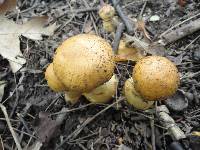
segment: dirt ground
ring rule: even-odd
[[[170,135],[155,116],[153,132],[151,124],[152,120],[151,113],[134,109],[124,101],[111,107],[107,107],[123,96],[122,89],[124,82],[130,75],[135,64],[134,62],[126,62],[117,64],[116,74],[118,75],[120,82],[116,97],[108,104],[97,105],[91,104],[83,97],[77,104],[73,105],[66,103],[62,93],[55,93],[47,86],[47,82],[44,78],[44,72],[49,63],[51,63],[55,51],[59,44],[67,38],[80,33],[94,32],[112,43],[113,39],[112,35],[106,32],[102,28],[102,21],[99,17],[97,12],[100,5],[98,0],[61,0],[57,1],[51,0],[19,0],[17,5],[21,12],[18,14],[20,19],[29,19],[35,16],[48,16],[50,25],[55,22],[60,26],[55,32],[53,36],[48,37],[44,37],[42,41],[36,41],[30,40],[22,36],[20,38],[20,48],[27,62],[23,67],[25,70],[13,74],[7,60],[0,57],[0,79],[8,81],[4,94],[3,100],[5,105],[13,127],[18,135],[18,138],[22,147],[32,149],[31,146],[33,146],[39,141],[43,142],[41,149],[80,150],[84,150],[88,149],[95,150],[117,150],[122,149],[127,150],[131,149],[136,150],[148,150],[152,149],[152,137],[153,133],[155,137],[156,150],[166,150],[173,141]],[[182,78],[179,89],[187,93],[190,97],[183,96],[189,100],[188,107],[183,110],[178,112],[170,110],[170,115],[184,132],[188,137],[179,141],[183,148],[189,150],[196,150],[200,149],[200,137],[189,136],[191,132],[200,130],[200,53],[200,46],[199,31],[192,34],[165,46],[167,52],[166,56],[176,63]],[[199,0],[181,0],[177,1],[169,0],[148,0],[147,4],[142,16],[145,21],[145,25],[153,41],[157,40],[161,34],[174,25],[186,19],[199,13],[200,8],[200,4]],[[119,3],[125,14],[130,18],[137,18],[145,2],[144,0],[124,0]],[[5,149],[11,150],[16,149],[15,143],[2,113],[0,121],[0,128],[1,138]],[[69,111],[65,115],[64,120],[58,124],[58,114],[54,114],[64,109]],[[150,17],[154,15],[159,15],[159,21],[149,21]],[[8,18],[16,20],[16,13],[11,13]],[[69,13],[69,10],[80,10],[84,10],[81,12]],[[95,9],[90,11],[85,10],[88,7]],[[162,104],[164,102],[159,102],[158,105]],[[91,119],[90,123],[85,123]]]

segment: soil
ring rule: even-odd
[[[120,81],[117,94],[109,104],[99,105],[88,105],[88,102],[83,96],[77,104],[73,105],[66,103],[62,93],[54,93],[48,86],[44,76],[44,72],[48,64],[52,62],[53,55],[59,44],[67,38],[80,33],[94,32],[112,43],[113,40],[112,35],[106,32],[102,28],[102,21],[99,17],[97,11],[90,12],[86,11],[74,15],[66,12],[71,10],[85,9],[87,5],[91,8],[100,8],[99,0],[61,0],[57,1],[49,0],[18,0],[17,6],[22,13],[17,14],[20,20],[29,19],[35,16],[49,16],[49,24],[55,23],[60,26],[55,32],[53,36],[48,37],[44,37],[42,41],[33,41],[21,36],[20,39],[20,47],[27,61],[21,70],[13,74],[7,60],[0,58],[0,79],[8,81],[2,101],[6,107],[13,127],[18,135],[18,138],[22,147],[29,147],[39,140],[43,141],[43,145],[40,149],[55,149],[62,144],[59,149],[72,150],[84,150],[88,149],[95,150],[115,150],[122,149],[145,150],[152,149],[152,130],[149,117],[151,113],[134,109],[124,101],[106,110],[96,117],[89,123],[77,134],[70,138],[69,137],[74,131],[81,127],[82,123],[91,118],[96,114],[123,96],[123,92],[122,88],[125,80],[130,76],[135,63],[131,62],[119,63],[115,72],[118,76]],[[191,43],[200,33],[199,31],[166,46],[167,52],[167,57],[176,63],[182,78],[179,89],[191,96],[188,99],[188,107],[180,112],[170,111],[170,115],[181,129],[187,134],[187,138],[179,141],[179,142],[184,149],[197,150],[200,146],[199,137],[190,136],[191,131],[200,131],[200,76],[199,72],[200,68],[200,39],[198,39],[191,44]],[[176,1],[170,0],[149,0],[143,13],[143,18],[145,21],[145,25],[149,32],[153,41],[157,40],[160,35],[172,26],[198,13],[200,8],[200,4],[199,0],[180,0]],[[155,143],[158,150],[166,150],[173,141],[167,130],[163,128],[155,116],[154,132],[156,139]],[[124,12],[130,18],[137,18],[145,1],[137,0],[124,0],[119,4]],[[15,149],[15,144],[12,136],[3,115],[1,113],[0,124],[0,129],[1,137],[5,149]],[[61,124],[57,125],[55,112],[59,112],[63,107],[73,111],[68,112]],[[154,15],[158,15],[160,20],[153,22],[149,21],[149,18]],[[16,12],[11,12],[10,19],[16,20]],[[64,144],[62,140],[69,138]],[[52,135],[46,131],[53,131]],[[40,115],[46,112],[42,118]],[[185,51],[184,49],[190,44],[190,45]],[[159,102],[158,105],[164,104]],[[40,123],[45,121],[46,124]],[[18,114],[22,114],[20,118]],[[45,137],[40,135],[46,135]]]

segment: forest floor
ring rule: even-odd
[[[83,96],[77,104],[73,105],[65,102],[63,94],[54,92],[49,88],[44,77],[44,73],[48,64],[52,62],[53,55],[57,47],[66,39],[74,35],[82,33],[94,33],[104,38],[111,44],[114,40],[112,34],[106,32],[102,27],[102,21],[99,17],[98,12],[100,5],[99,0],[61,0],[57,1],[51,0],[18,0],[17,5],[18,11],[12,11],[7,14],[7,17],[17,22],[19,20],[25,21],[37,16],[48,16],[49,25],[55,23],[59,26],[52,36],[43,36],[43,40],[31,40],[23,36],[19,36],[20,42],[20,49],[26,61],[21,70],[14,73],[12,72],[8,61],[0,56],[0,81],[7,81],[1,103],[6,107],[10,122],[17,136],[18,141],[23,148],[38,150],[38,149],[83,150],[91,149],[92,150],[151,150],[154,144],[158,150],[166,150],[173,141],[169,132],[164,128],[155,114],[147,111],[138,110],[132,107],[125,101],[120,101],[123,97],[123,86],[124,82],[132,73],[135,63],[130,61],[117,64],[116,73],[120,81],[117,94],[109,104],[104,104],[100,105],[90,104]],[[170,110],[170,115],[175,121],[178,126],[186,135],[186,138],[179,141],[180,145],[185,149],[197,150],[200,146],[200,138],[191,136],[192,131],[200,131],[200,36],[199,30],[176,41],[173,41],[164,45],[166,52],[165,56],[171,60],[177,65],[181,78],[181,83],[178,89],[187,93],[176,99],[187,99],[189,105],[185,109],[178,111]],[[163,33],[172,27],[189,18],[196,15],[196,18],[188,20],[187,24],[200,18],[200,4],[199,0],[146,0],[122,0],[119,4],[124,13],[132,20],[137,19],[145,2],[146,6],[140,17],[144,20],[145,27],[150,36],[152,41],[157,41]],[[3,114],[1,112],[0,123],[0,134],[2,146],[6,149],[11,150],[16,149],[16,145],[7,123]],[[164,104],[162,101],[156,104],[159,105]],[[124,33],[130,34],[125,29]],[[59,113],[62,109],[65,113]],[[61,121],[57,118],[62,117]],[[155,137],[155,141],[151,139]]]

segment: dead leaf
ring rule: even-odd
[[[149,49],[148,53],[153,55],[164,56],[166,52],[166,50],[164,46],[157,43],[151,43],[150,45],[149,43],[148,49]]]
[[[151,40],[150,36],[145,27],[145,23],[144,20],[140,19],[138,20],[137,21],[136,26],[137,30],[141,31],[142,33],[143,31],[144,36],[151,41]]]
[[[17,2],[16,0],[0,0],[0,14],[4,14],[8,11],[9,11],[13,10],[16,6]]]
[[[84,28],[84,33],[90,33],[92,29],[92,21],[87,21]]]
[[[38,17],[34,18],[22,26],[21,32],[20,33],[24,36],[33,40],[42,40],[42,35],[46,35],[50,36],[53,35],[54,32],[57,27],[55,23],[53,25],[46,27],[44,27],[44,25],[46,22],[48,18],[46,17]]]
[[[118,56],[120,59],[125,60],[137,61],[142,58],[145,57],[140,53],[139,49],[138,51],[135,47],[127,47],[124,41],[122,40],[121,40],[119,45],[118,52]]]
[[[38,126],[36,130],[36,133],[42,143],[48,143],[52,137],[54,137],[58,129],[59,125],[56,121],[57,120],[52,120],[49,116],[49,114],[45,112],[40,112],[39,115],[39,121]]]
[[[47,18],[45,17],[41,17],[35,18],[28,22],[22,25],[17,24],[11,20],[8,19],[3,16],[0,15],[0,43],[1,47],[0,50],[0,54],[9,61],[11,68],[14,73],[18,71],[22,66],[22,65],[26,63],[26,60],[24,59],[22,54],[20,50],[20,45],[19,36],[22,35],[28,38],[35,40],[42,40],[42,36],[43,34],[48,36],[52,35],[54,31],[56,28],[56,24],[46,27],[44,27],[44,25],[47,20]]]

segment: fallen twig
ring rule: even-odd
[[[174,120],[170,115],[169,117],[169,112],[168,108],[164,105],[160,105],[162,106],[157,106],[157,110],[158,114],[157,114],[159,118],[161,123],[166,127],[173,139],[178,140],[185,138],[186,138],[186,136],[182,130],[177,126]]]
[[[175,28],[183,24],[188,21],[190,21],[190,20],[199,16],[200,16],[200,13],[199,13],[195,15],[190,17],[187,19],[186,19],[183,21],[173,26],[164,32],[160,35],[160,38],[171,31]]]
[[[91,103],[84,105],[77,108],[68,109],[66,108],[62,111],[57,112],[50,114],[50,116],[57,115],[65,113],[65,114],[71,112],[83,109],[89,106],[94,105],[96,105],[94,103]]]
[[[69,9],[71,10],[66,10],[61,13],[60,13],[57,15],[54,16],[57,18],[58,18],[70,13],[78,14],[79,13],[89,12],[94,11],[98,11],[98,8],[92,8],[88,7],[83,9],[77,9],[73,10]]]
[[[116,55],[117,53],[117,52],[119,45],[122,34],[125,27],[123,23],[120,23],[117,27],[117,28],[114,39],[112,46],[113,51]]]
[[[93,24],[94,30],[95,28],[96,35],[99,35],[97,27],[93,17],[94,17],[93,13],[91,11],[91,14],[89,16]],[[86,7],[87,8],[89,9],[90,7],[86,0],[83,0],[84,4]]]
[[[200,29],[200,19],[199,19],[192,21],[189,23],[181,26],[181,27],[171,31],[170,32],[165,34],[160,37],[161,39],[160,43],[164,44],[162,45],[166,45],[168,44],[176,41],[186,36],[195,32]]]
[[[90,123],[97,117],[101,114],[105,112],[107,110],[112,107],[116,104],[121,102],[122,100],[123,102],[123,99],[119,99],[119,100],[108,106],[96,114],[92,117],[89,118],[85,121],[84,121],[82,125],[73,132],[65,139],[56,147],[56,150],[60,148],[61,146],[62,148],[62,145],[70,139],[73,139],[80,134],[80,133],[84,128],[86,126]]]
[[[0,107],[5,117],[7,123],[10,131],[13,137],[15,142],[18,149],[18,150],[22,150],[22,148],[20,144],[16,134],[12,126],[7,113],[6,107],[0,103]]]
[[[129,19],[123,12],[121,7],[120,6],[117,2],[116,0],[112,0],[112,2],[118,14],[124,23],[127,29],[128,33],[132,35],[134,32],[134,28]]]
[[[1,146],[0,144],[0,149],[4,150],[4,145],[3,141],[1,137],[1,134],[0,136],[0,140]]]
[[[155,131],[154,120],[154,116],[153,119],[150,120],[151,132],[151,138],[152,146],[152,150],[156,150],[155,139]]]

